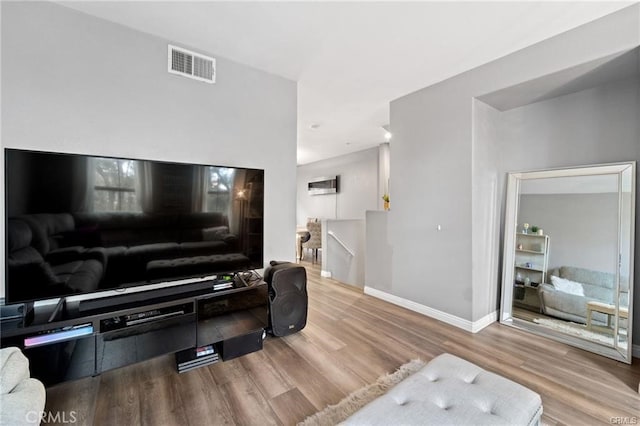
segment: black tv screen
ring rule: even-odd
[[[9,303],[55,298],[151,283],[206,276],[263,267],[263,170],[230,167],[9,149],[5,149],[5,230],[6,240],[5,297]]]

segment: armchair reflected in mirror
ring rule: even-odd
[[[635,206],[635,162],[509,174],[506,210],[501,322],[577,346],[627,363],[631,362],[633,271],[634,224]]]

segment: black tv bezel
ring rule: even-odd
[[[37,298],[17,300],[11,300],[9,291],[8,268],[9,244],[7,236],[8,220],[8,182],[7,169],[8,157],[7,152],[12,151],[36,154],[43,154],[62,155],[78,157],[104,158],[111,159],[141,161],[147,161],[161,164],[229,168],[253,171],[262,173],[263,183],[266,176],[265,169],[239,166],[209,164],[178,161],[157,160],[146,158],[128,157],[75,152],[53,151],[34,149],[3,147],[3,160],[4,169],[3,173],[4,183],[4,216],[3,227],[5,238],[4,271],[3,275],[4,281],[4,299],[1,303],[5,305],[22,304],[29,304],[35,302],[47,300],[72,299],[86,300],[87,296],[94,295],[98,298],[114,296],[122,296],[141,292],[158,290],[165,287],[157,287],[165,283],[167,287],[187,286],[202,282],[202,275],[190,277],[177,277],[173,279],[167,279],[159,282],[135,281],[124,283],[117,287],[105,289],[97,289],[93,291],[62,295],[45,298]],[[262,241],[261,260],[251,263],[248,269],[260,269],[264,267],[264,230],[262,234]],[[263,188],[262,219],[264,229],[264,190]],[[233,273],[238,271],[219,271],[217,275]],[[187,281],[193,278],[193,282],[175,283],[181,281]],[[151,289],[144,289],[145,286],[152,287]],[[128,293],[129,289],[134,290]]]

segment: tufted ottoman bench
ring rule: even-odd
[[[227,273],[246,269],[250,264],[250,259],[246,256],[240,253],[230,253],[205,256],[199,256],[179,258],[163,260],[156,260],[148,262],[146,267],[148,280],[155,280],[172,277],[203,275],[208,275],[221,272]]]
[[[538,425],[542,412],[542,403],[539,395],[519,384],[483,369],[469,362],[449,354],[444,354],[435,358],[420,370],[405,379],[386,393],[371,402],[345,420],[344,425],[501,425]]]

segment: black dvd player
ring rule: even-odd
[[[100,328],[101,332],[109,331],[151,322],[183,315],[189,313],[193,313],[193,305],[189,303],[157,309],[156,309],[108,318],[100,321]]]

